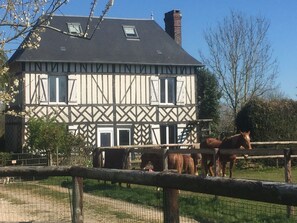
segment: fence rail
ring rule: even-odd
[[[121,182],[142,185],[154,186],[163,188],[164,198],[163,213],[164,211],[164,222],[179,222],[178,217],[178,194],[177,189],[188,191],[229,197],[280,204],[291,206],[297,206],[297,185],[293,184],[270,182],[266,182],[251,180],[227,179],[226,178],[210,177],[203,178],[198,176],[188,175],[180,175],[167,172],[150,172],[140,171],[107,169],[95,168],[71,167],[0,167],[0,177],[13,176],[25,177],[32,176],[71,176],[73,179],[72,222],[83,222],[83,178],[92,179]]]

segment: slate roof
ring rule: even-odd
[[[105,18],[91,40],[68,36],[50,29],[41,34],[41,40],[39,49],[33,49],[17,50],[10,61],[26,62],[71,62],[94,63],[121,63],[128,64],[171,65],[178,65],[201,66],[202,64],[190,55],[180,46],[153,20],[129,19],[123,19]],[[56,16],[51,19],[50,25],[65,31],[68,31],[67,23],[80,23],[83,29],[87,21],[87,17],[67,16]],[[123,25],[135,26],[140,40],[128,40],[125,35],[123,29]],[[91,27],[94,27],[99,18],[97,18],[92,21]]]

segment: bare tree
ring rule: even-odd
[[[90,11],[88,21],[83,33],[79,34],[73,34],[59,29],[50,25],[51,16],[63,6],[67,4],[71,4],[70,0],[29,0],[25,1],[21,0],[7,0],[5,1],[1,1],[0,6],[0,25],[1,29],[0,34],[0,49],[7,53],[7,49],[6,45],[9,43],[12,44],[15,40],[17,45],[19,45],[21,41],[27,38],[23,47],[37,48],[39,46],[40,38],[39,33],[46,28],[54,30],[72,36],[74,35],[83,38],[91,38],[110,8],[114,2],[113,0],[108,0],[106,4],[105,8],[102,12],[96,25],[90,29],[90,22],[95,15],[95,11],[98,0],[91,0]],[[11,48],[8,50],[16,50]],[[29,32],[30,36],[28,37]]]
[[[90,11],[88,17],[88,21],[83,33],[79,34],[73,34],[61,30],[50,25],[50,21],[54,13],[61,9],[61,7],[67,4],[72,4],[69,0],[4,0],[0,2],[0,80],[0,105],[4,104],[8,105],[14,101],[14,96],[18,93],[17,89],[19,84],[18,80],[11,80],[8,68],[6,65],[6,55],[12,53],[22,43],[21,47],[26,48],[38,48],[41,39],[40,34],[45,29],[51,29],[66,35],[77,36],[77,37],[91,39],[95,31],[99,26],[110,8],[113,4],[115,0],[106,0],[106,5],[104,9],[101,13],[95,24],[91,27],[90,26],[92,20],[95,15],[95,11],[98,0],[91,0]]]
[[[272,57],[272,49],[267,37],[270,24],[267,20],[261,17],[246,17],[241,13],[237,13],[232,11],[229,17],[224,18],[222,22],[218,24],[216,29],[210,29],[205,32],[205,39],[209,49],[209,57],[206,57],[201,54],[202,60],[217,77],[222,91],[224,101],[232,110],[234,119],[237,113],[244,104],[255,97],[260,97],[265,93],[274,89],[274,82],[276,78],[278,70],[277,60]]]
[[[7,53],[7,44],[12,44],[16,41],[18,42],[23,40],[32,30],[37,28],[38,22],[42,16],[46,14],[50,15],[57,11],[61,6],[67,3],[67,0],[53,0],[49,1],[45,0],[38,1],[32,0],[27,1],[17,0],[8,0],[0,2],[0,24],[1,28],[0,37],[0,46],[4,51],[5,47]],[[35,31],[35,35],[37,35],[37,31]],[[36,47],[38,43],[37,40]],[[38,38],[35,39],[38,40]]]

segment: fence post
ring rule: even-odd
[[[163,149],[162,153],[163,151],[162,155],[163,165],[163,170],[167,171],[168,169],[168,151],[167,153],[168,149],[166,147],[164,148],[163,146],[162,151]]]
[[[163,188],[163,207],[164,223],[179,223],[179,210],[178,197],[179,191],[176,189],[167,188]]]
[[[292,183],[291,166],[291,152],[290,148],[285,148],[284,151],[285,168],[285,182],[290,184]],[[294,207],[292,206],[287,206],[287,217],[290,217],[294,215]]]
[[[72,216],[72,223],[83,223],[83,178],[79,177],[73,177],[73,183],[72,202],[72,209],[73,207]]]

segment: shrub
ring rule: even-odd
[[[77,150],[80,150],[81,148],[85,148],[85,144],[83,138],[78,135],[74,135],[67,131],[67,127],[65,124],[57,123],[54,118],[31,118],[28,122],[28,136],[25,147],[28,152],[35,154],[47,154],[49,166],[52,164],[53,156],[60,156],[69,158],[73,152],[77,153]]]
[[[237,128],[243,131],[250,130],[253,141],[275,141],[296,140],[297,136],[297,102],[290,100],[276,100],[268,101],[262,100],[256,99],[258,100],[253,100],[246,104],[237,115],[236,120],[236,124]]]

